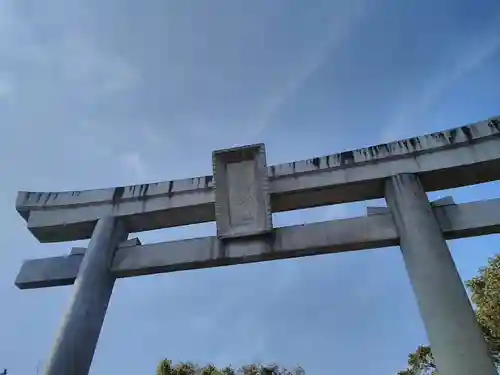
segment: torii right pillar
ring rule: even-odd
[[[391,177],[386,184],[385,197],[399,233],[401,250],[410,281],[413,288],[439,373],[445,375],[498,375],[490,356],[472,307],[441,230],[418,176],[413,174],[402,174]]]

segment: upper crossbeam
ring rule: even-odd
[[[385,178],[401,173],[417,173],[425,190],[432,191],[469,185],[500,179],[500,116],[469,125],[441,132],[301,161],[267,167],[271,208],[272,212],[276,212],[384,197],[383,185]],[[215,219],[213,183],[212,175],[179,180],[104,189],[61,192],[19,192],[16,204],[17,210],[26,221],[29,229],[40,242],[57,242],[90,238],[97,219],[110,214],[123,218],[130,233],[211,221]]]

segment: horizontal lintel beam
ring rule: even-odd
[[[290,258],[391,246],[399,244],[398,234],[390,214],[377,215],[280,228],[275,228],[270,251],[264,251],[258,240],[234,241],[225,246],[215,237],[209,237],[135,246],[122,247],[117,250],[112,266],[112,270],[116,277],[120,278],[161,273]],[[434,212],[446,238],[450,239],[500,233],[500,198],[482,201],[433,207]],[[22,266],[15,283],[20,289],[30,289],[73,284],[76,277],[83,254],[58,257],[27,260]]]
[[[417,173],[426,191],[435,191],[500,179],[500,116],[470,125],[437,133],[312,159],[268,167],[269,188],[272,212],[277,212],[378,198],[382,198],[384,180],[392,175],[402,173]],[[98,218],[111,214],[123,218],[130,233],[169,227],[207,222],[215,220],[213,182],[212,175],[150,184],[84,191],[39,193],[35,192],[19,192],[16,204],[17,210],[27,221],[29,229],[40,242],[59,242],[90,238],[93,229]]]

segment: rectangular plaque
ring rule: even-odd
[[[258,144],[217,151],[213,151],[213,171],[215,186],[215,211],[217,227],[217,234],[219,238],[235,238],[263,234],[272,230],[272,218],[268,188],[268,181],[265,148],[264,144]]]

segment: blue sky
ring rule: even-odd
[[[12,284],[23,259],[68,253],[71,243],[40,245],[29,233],[14,207],[17,190],[51,191],[116,186],[210,174],[212,150],[262,141],[266,143],[268,163],[273,164],[332,153],[453,127],[500,114],[498,83],[500,79],[500,3],[495,0],[470,1],[322,0],[309,1],[289,0],[183,0],[138,2],[129,0],[45,1],[4,0],[0,4],[0,127],[3,141],[0,150],[0,220],[3,236],[0,257],[0,295],[2,302],[0,365],[14,374],[35,374],[37,366],[47,359],[72,287],[20,292]],[[398,248],[367,251],[121,280],[117,282],[92,368],[92,374],[152,374],[160,358],[237,365],[254,361],[302,365],[308,374],[391,375],[404,366],[408,352],[427,341]],[[454,258],[464,280],[470,278],[500,247],[498,235],[450,242]],[[275,225],[284,225],[364,214],[365,205],[384,202],[365,202],[275,215]],[[142,243],[215,234],[213,223],[141,234]],[[499,183],[430,194],[432,199],[451,193],[457,202],[499,197]]]

